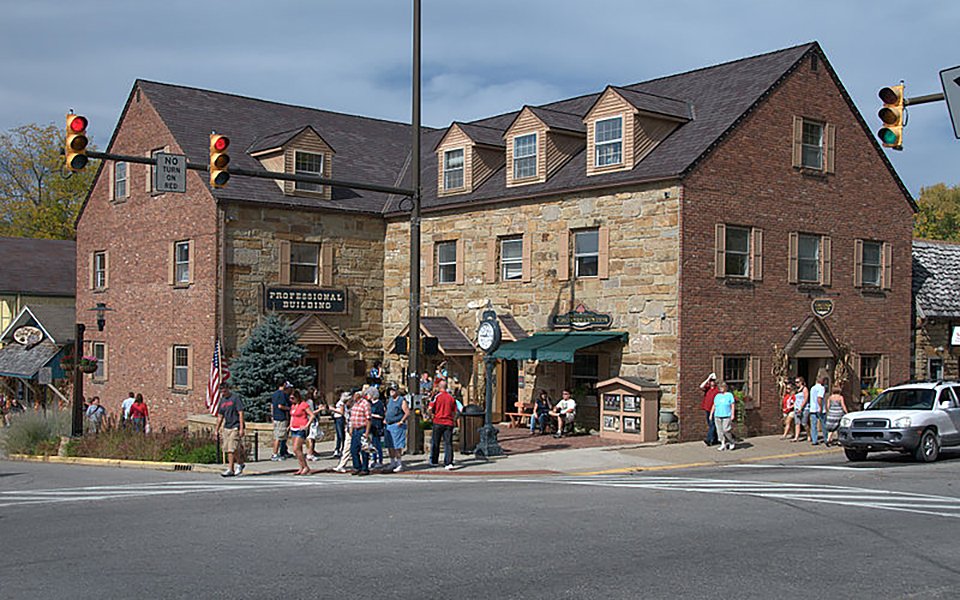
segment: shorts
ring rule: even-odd
[[[222,451],[228,453],[233,453],[239,450],[242,450],[242,440],[239,435],[239,428],[224,428],[222,435]]]
[[[406,424],[395,423],[397,424],[387,424],[384,439],[384,444],[387,449],[405,449],[407,428]]]
[[[290,432],[291,436],[297,438],[306,439],[307,435],[307,429],[306,428],[302,429],[291,429]]]
[[[787,422],[795,419],[795,411],[792,410],[787,413],[784,413],[783,416],[784,421]]]
[[[288,436],[289,420],[280,421],[274,420],[273,423],[273,436],[274,440],[286,440]]]
[[[564,419],[564,422],[568,424],[573,422],[575,419],[575,413],[566,413],[562,415]]]

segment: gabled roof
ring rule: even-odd
[[[465,356],[475,354],[476,350],[473,344],[463,331],[452,321],[446,317],[433,317],[421,316],[420,321],[420,329],[422,334],[437,338],[440,352],[446,356]],[[397,337],[403,337],[407,335],[409,330],[409,322],[400,333]]]
[[[656,114],[687,121],[693,119],[691,104],[687,102],[640,91],[614,86],[608,87],[641,112]]]
[[[76,318],[74,306],[50,306],[38,305],[36,306],[25,306],[4,331],[0,332],[0,342],[9,342],[13,340],[13,332],[22,326],[32,326],[37,327],[43,331],[45,339],[56,345],[61,345],[73,342],[75,337],[75,328]]]
[[[585,134],[586,128],[582,118],[580,116],[539,107],[528,106],[527,108],[549,128],[554,129],[564,130],[581,134]]]
[[[16,293],[74,297],[76,285],[76,242],[71,240],[50,240],[0,236],[0,255],[4,260],[3,267],[0,271],[0,293]]]
[[[913,260],[913,294],[918,318],[940,317],[960,318],[960,242],[941,242],[925,240],[914,240],[912,252]]]
[[[458,122],[454,122],[446,131],[451,131],[455,126],[459,129],[476,144],[502,148],[506,146],[503,138],[504,130],[471,124]],[[433,147],[435,152],[444,138],[442,136]]]
[[[311,126],[308,125],[303,127],[257,138],[246,151],[249,154],[253,155],[267,150],[278,149],[306,130],[312,131],[317,137],[326,142]],[[333,147],[327,144],[332,151]]]

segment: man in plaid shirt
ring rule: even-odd
[[[348,423],[351,433],[351,444],[350,449],[353,465],[352,475],[364,476],[369,474],[369,454],[361,449],[363,436],[369,436],[371,415],[371,406],[366,396],[357,392],[354,403],[350,410]]]

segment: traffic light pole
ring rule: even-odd
[[[943,93],[936,93],[932,94],[910,98],[905,98],[904,103],[905,106],[910,106],[941,101],[945,100],[945,97]]]

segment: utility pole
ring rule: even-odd
[[[420,89],[421,75],[421,31],[421,0],[414,0],[413,31],[412,123],[411,173],[412,177],[412,205],[410,219],[410,286],[408,342],[408,393],[412,396],[419,393],[420,361],[420,314],[421,292],[420,286],[421,210],[421,175],[420,171],[421,107]],[[411,425],[413,434],[410,439],[419,439],[419,418],[415,413]],[[411,451],[415,453],[418,449],[416,444],[411,444]]]

